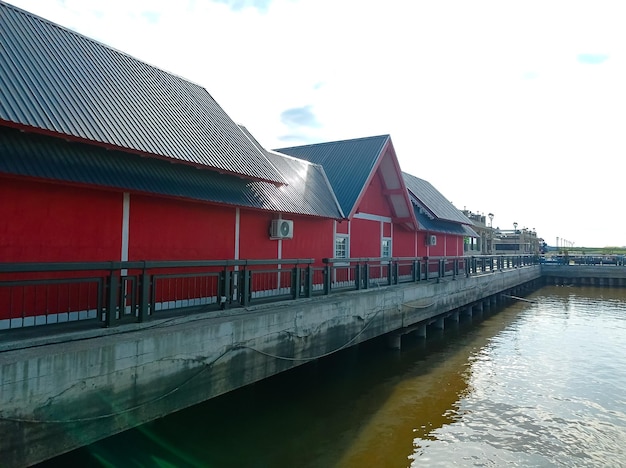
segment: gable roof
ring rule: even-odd
[[[237,126],[204,88],[138,60],[128,55],[13,6],[0,1],[0,48],[2,55],[0,66],[0,124],[48,134],[57,134],[73,140],[90,142],[110,148],[150,156],[254,179],[283,184],[283,178],[267,159],[242,133]]]
[[[21,176],[57,181],[72,184],[145,193],[210,202],[217,204],[336,219],[342,217],[330,190],[321,190],[311,197],[305,192],[295,197],[292,187],[299,185],[281,186],[268,182],[249,180],[237,176],[197,169],[188,165],[174,164],[164,160],[125,153],[78,142],[68,142],[59,138],[22,132],[16,129],[0,126],[0,175]],[[305,179],[320,178],[315,169],[311,167]],[[291,170],[287,161],[282,168],[291,179]]]
[[[389,135],[368,137],[277,149],[275,151],[319,164],[323,167],[343,212],[350,219],[356,212],[360,201],[376,172],[380,171],[382,181],[390,206],[395,213],[396,221],[401,221],[411,228],[416,228],[416,223],[413,212],[401,174]]]
[[[362,191],[372,172],[376,166],[380,155],[389,139],[389,135],[371,137],[314,144],[276,149],[275,151],[318,164],[323,167],[344,213],[348,215],[352,212]]]
[[[436,189],[429,182],[404,172],[402,174],[407,188],[412,196],[412,203],[419,205],[423,209],[430,213],[431,217],[446,221],[467,225],[471,224],[468,218],[449,201]]]

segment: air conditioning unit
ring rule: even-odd
[[[293,221],[291,220],[274,219],[271,223],[270,230],[270,239],[289,239],[293,238]]]
[[[427,235],[426,238],[426,245],[433,246],[435,246],[437,243],[437,239],[436,235]]]

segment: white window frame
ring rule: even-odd
[[[392,257],[392,251],[393,253],[392,246],[392,238],[390,237],[383,237],[381,241],[381,257],[384,258],[388,258]],[[388,255],[385,254],[385,244],[388,243]]]
[[[350,239],[348,234],[341,234],[337,233],[335,236],[334,251],[334,258],[346,258],[346,259],[350,257]],[[342,250],[344,251],[342,256],[338,255],[338,243],[339,239],[345,241],[344,246],[346,247]]]

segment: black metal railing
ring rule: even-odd
[[[0,330],[24,328],[31,326],[86,321],[106,327],[129,322],[140,322],[153,318],[205,310],[214,310],[245,306],[257,303],[298,299],[344,291],[365,289],[406,283],[476,275],[537,263],[539,258],[530,256],[482,256],[478,257],[461,257],[327,258],[319,265],[312,259],[197,261],[148,261],[69,263],[0,263]]]
[[[592,254],[588,255],[561,255],[545,255],[541,257],[540,262],[543,264],[570,265],[614,266],[626,266],[626,256],[621,254],[617,255],[596,255]]]

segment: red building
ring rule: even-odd
[[[97,42],[0,1],[0,44],[3,52],[0,79],[0,262],[43,262],[313,258],[318,264],[326,257],[374,257],[440,255],[463,255],[463,236],[472,235],[452,213],[457,210],[439,194],[436,203],[421,194],[412,177],[402,173],[389,135],[271,151],[267,151],[244,129],[237,126],[204,88],[151,66]],[[0,288],[0,329],[41,323],[36,320],[14,320],[15,304],[9,310],[7,303],[13,300]],[[45,303],[31,314],[51,313]],[[426,244],[437,231],[436,247]]]
[[[336,194],[347,221],[335,225],[335,257],[397,257],[464,256],[464,238],[477,236],[469,226],[468,219],[428,182],[401,171],[390,136],[380,136],[278,149],[277,151],[322,165]]]

